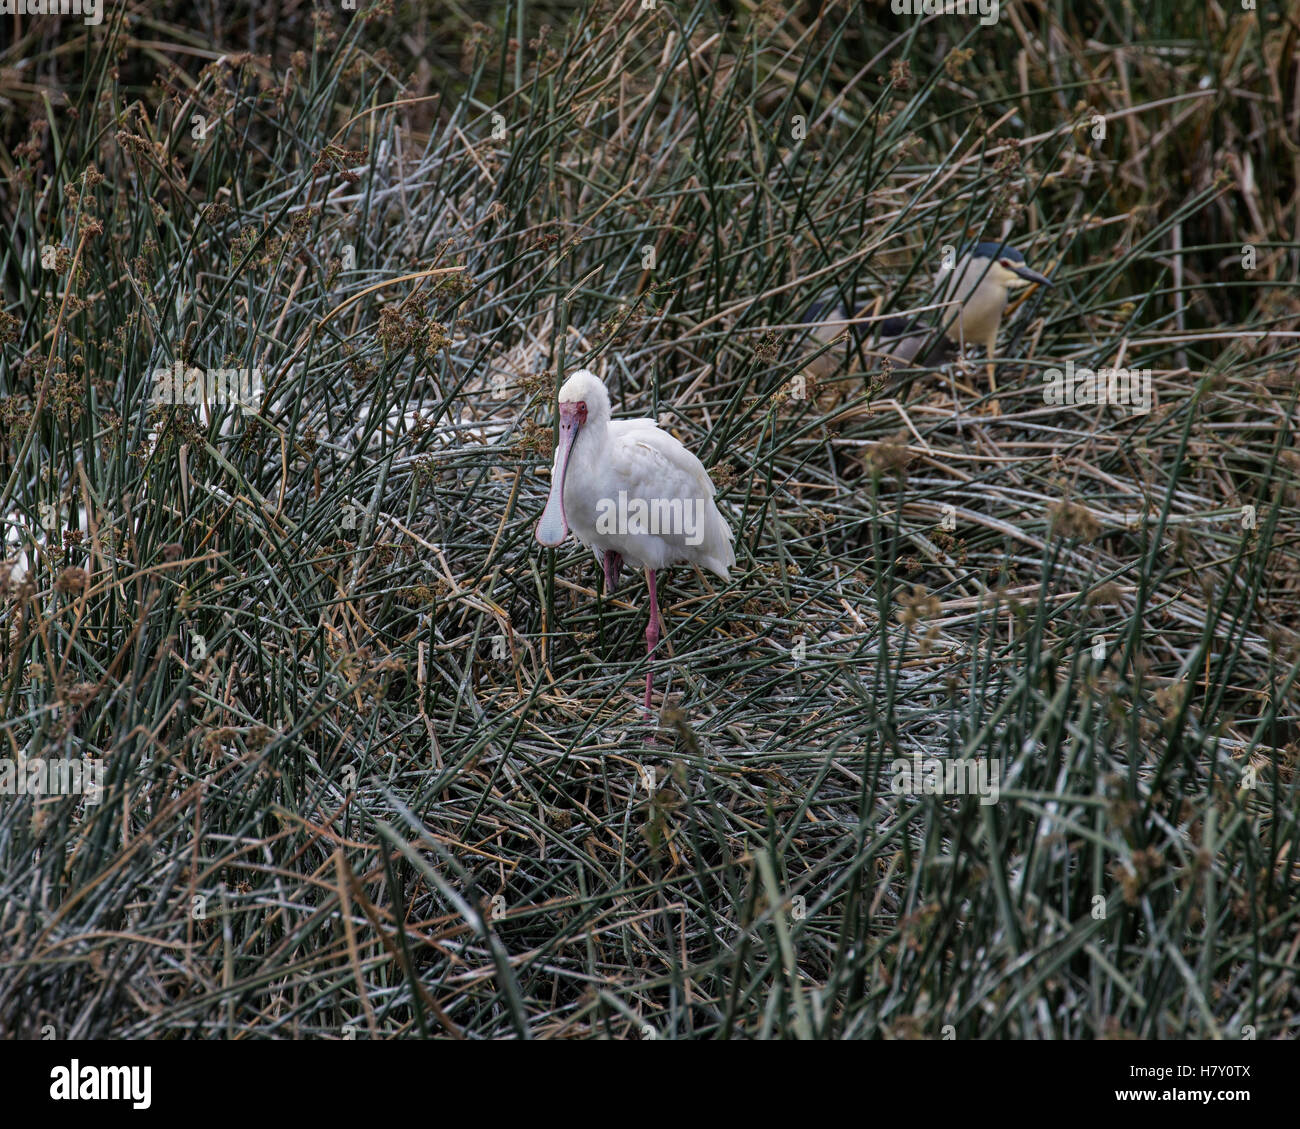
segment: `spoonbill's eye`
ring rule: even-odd
[[[577,414],[580,422],[585,424],[587,417],[587,406],[585,401],[578,401],[576,405]]]

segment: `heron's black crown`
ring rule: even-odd
[[[969,245],[964,249],[963,254],[981,258],[994,259],[1005,258],[1016,263],[1025,263],[1023,254],[1010,245],[991,241],[981,241]]]

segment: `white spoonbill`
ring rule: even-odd
[[[646,631],[648,667],[659,637],[661,619],[657,602],[656,571],[677,563],[699,564],[726,580],[735,558],[731,542],[734,535],[714,503],[715,488],[699,459],[651,419],[611,420],[610,398],[603,382],[589,370],[579,370],[566,381],[559,392],[559,440],[555,456],[548,500],[535,532],[538,542],[549,547],[561,545],[571,528],[581,543],[592,549],[603,566],[607,592],[615,588],[621,564],[644,569],[651,602],[650,620]],[[647,670],[644,709],[651,712],[652,670]]]

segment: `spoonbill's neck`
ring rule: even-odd
[[[585,468],[603,465],[605,461],[604,456],[610,442],[608,420],[589,417],[579,430],[574,440],[570,456],[570,461]]]

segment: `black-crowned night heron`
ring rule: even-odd
[[[934,280],[935,300],[941,304],[937,326],[898,317],[846,325],[851,318],[863,317],[870,307],[855,304],[852,313],[836,293],[827,294],[809,309],[803,321],[811,325],[810,336],[820,343],[831,343],[848,329],[858,344],[868,348],[868,355],[884,355],[909,366],[934,367],[953,359],[962,347],[974,344],[983,346],[990,359],[995,353],[1000,322],[1013,290],[1035,283],[1052,287],[1052,280],[1026,266],[1024,254],[1004,242],[981,241],[967,245],[951,266],[941,266]],[[837,366],[841,356],[829,350],[818,361],[832,360]]]

